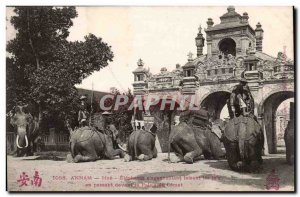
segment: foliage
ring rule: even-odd
[[[73,24],[72,20],[78,16],[75,7],[42,7],[15,7],[14,11],[16,15],[11,17],[11,23],[17,31],[16,37],[7,43],[7,51],[10,55],[7,58],[7,108],[8,112],[19,101],[26,103],[32,103],[38,114],[46,119],[50,117],[61,119],[74,115],[77,111],[79,103],[79,99],[75,84],[81,83],[82,80],[96,71],[107,66],[109,61],[113,60],[113,54],[109,46],[99,38],[92,34],[85,36],[84,41],[79,41],[71,42],[67,40],[69,33],[69,29]]]

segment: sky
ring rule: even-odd
[[[214,23],[218,24],[220,21],[219,17],[227,12],[227,7],[77,7],[78,17],[73,20],[74,24],[70,29],[70,34],[68,40],[72,41],[79,40],[84,40],[84,36],[90,33],[103,38],[103,41],[110,45],[114,54],[113,62],[110,62],[108,67],[94,73],[76,86],[82,88],[91,89],[93,84],[94,90],[103,91],[109,91],[111,87],[116,87],[121,91],[125,91],[129,88],[132,89],[133,76],[132,72],[137,66],[138,59],[141,58],[153,74],[158,73],[163,66],[169,70],[173,70],[176,64],[184,65],[187,61],[187,54],[191,52],[196,55],[195,38],[198,32],[198,28],[200,24],[203,28],[207,27],[206,22],[209,17],[213,19]],[[283,51],[283,46],[287,46],[286,53],[289,58],[293,58],[293,18],[292,7],[236,7],[236,11],[242,15],[243,12],[247,12],[249,16],[249,23],[255,29],[257,22],[261,23],[264,30],[263,51],[275,57],[279,51]],[[9,40],[14,37],[15,31],[7,20],[7,30],[6,39]],[[7,8],[7,19],[13,14],[12,9]],[[203,51],[206,53],[206,43]]]

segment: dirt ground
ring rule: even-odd
[[[125,163],[123,159],[107,160],[100,160],[95,162],[81,163],[67,163],[64,157],[37,157],[37,156],[18,158],[10,156],[7,157],[7,185],[9,191],[181,191],[282,191],[294,191],[294,167],[286,164],[284,154],[276,154],[263,157],[264,161],[263,170],[259,173],[254,174],[246,173],[238,173],[230,170],[226,160],[202,160],[193,164],[177,163],[168,163],[167,154],[159,153],[158,158],[145,162],[134,161]],[[22,180],[21,174],[24,172],[29,177],[22,182],[17,180]],[[267,189],[268,183],[273,183],[273,187]],[[38,174],[35,179],[33,177],[36,170]],[[40,180],[42,185],[38,186]],[[23,182],[24,186],[20,186]]]

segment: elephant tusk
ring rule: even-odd
[[[18,142],[19,139],[19,135],[17,135],[16,140],[16,144],[19,149],[20,149],[24,148],[20,146]]]
[[[28,139],[26,134],[25,136],[25,141],[26,143],[25,148],[29,147],[28,146]]]
[[[118,146],[118,147],[125,152],[127,152],[127,150],[123,148],[119,143]]]

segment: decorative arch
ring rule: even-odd
[[[266,98],[262,101],[258,107],[258,111],[259,117],[261,120],[262,126],[264,127],[266,136],[269,153],[277,153],[277,149],[276,130],[276,112],[280,104],[284,101],[290,98],[294,98],[294,91],[288,90],[277,91],[279,90],[271,92],[270,92]]]
[[[223,53],[224,55],[228,55],[230,54],[234,56],[236,56],[236,49],[237,45],[235,40],[229,37],[225,38],[224,38],[220,41],[219,41],[218,45],[219,51]]]
[[[210,114],[214,114],[216,118],[220,118],[220,115],[223,108],[226,104],[227,101],[230,97],[231,92],[230,91],[222,90],[214,90],[204,95],[200,101],[200,105],[202,108],[206,108]]]
[[[264,99],[258,104],[258,108],[257,109],[258,115],[259,115],[263,114],[264,110],[263,112],[263,106],[265,102],[266,102],[269,97],[275,94],[280,93],[289,92],[294,94],[294,89],[292,88],[287,88],[287,90],[278,90],[278,89],[271,91],[265,96],[264,95]]]

